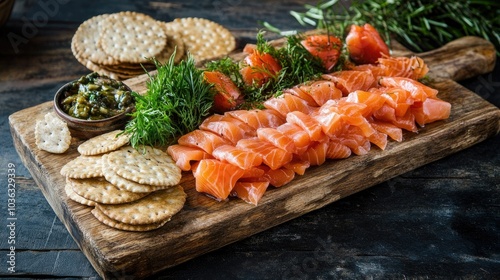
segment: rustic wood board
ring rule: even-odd
[[[68,161],[78,155],[76,148],[80,141],[75,138],[69,151],[62,155],[49,154],[36,148],[34,137],[34,122],[52,109],[52,103],[48,102],[15,113],[9,117],[14,144],[24,164],[29,170],[49,203],[94,267],[103,278],[119,278],[126,275],[142,278],[282,223],[401,174],[466,148],[500,132],[500,110],[472,92],[453,81],[470,77],[491,71],[495,62],[495,51],[491,44],[478,38],[468,37],[456,41],[437,51],[420,54],[428,63],[431,69],[432,86],[438,89],[441,98],[452,103],[452,113],[449,119],[428,125],[415,134],[406,132],[403,143],[390,142],[385,151],[374,148],[365,156],[353,156],[344,160],[329,161],[321,166],[308,169],[305,175],[297,177],[285,187],[269,190],[257,207],[238,200],[219,203],[195,191],[193,178],[189,173],[185,174],[182,184],[189,196],[184,209],[162,228],[150,232],[138,233],[115,230],[99,223],[90,212],[90,208],[75,203],[67,198],[64,191],[64,178],[59,173],[60,168]],[[146,77],[142,76],[126,81],[134,90],[143,91]],[[401,50],[398,54],[410,54]]]

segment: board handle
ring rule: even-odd
[[[493,71],[496,61],[497,54],[494,45],[489,41],[479,37],[473,36],[467,36],[455,40],[439,48],[427,52],[419,53],[415,53],[408,51],[397,42],[392,46],[394,50],[393,56],[406,56],[415,55],[421,57],[430,68],[429,76],[438,79],[450,79],[456,81],[460,81]]]

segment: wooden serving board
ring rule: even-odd
[[[401,174],[466,148],[500,132],[500,110],[477,95],[453,81],[463,79],[492,71],[496,56],[494,47],[487,41],[474,37],[465,37],[435,51],[419,54],[429,65],[431,70],[432,86],[439,90],[439,97],[453,104],[450,119],[430,124],[415,133],[405,133],[403,143],[390,142],[385,151],[374,148],[366,155],[340,160],[330,160],[321,166],[309,168],[304,176],[298,176],[289,184],[281,188],[268,190],[257,207],[237,199],[219,203],[195,191],[193,177],[188,173],[184,174],[182,183],[188,195],[185,207],[164,226],[156,231],[140,233],[115,230],[98,222],[90,212],[91,208],[80,205],[68,199],[64,191],[65,179],[58,173],[64,164],[78,155],[76,147],[82,142],[75,138],[69,151],[61,155],[51,154],[40,150],[35,146],[34,133],[35,122],[52,109],[52,101],[14,113],[9,118],[14,144],[24,164],[29,170],[51,206],[102,278],[118,278],[125,275],[141,278],[147,277],[160,271],[282,223]],[[137,91],[144,91],[146,77],[142,76],[125,82]],[[411,54],[400,49],[395,55],[407,55]]]

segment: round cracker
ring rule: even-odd
[[[102,211],[97,208],[95,208],[90,211],[94,216],[98,220],[104,224],[113,228],[121,230],[130,231],[142,232],[146,231],[150,231],[159,228],[170,220],[165,220],[158,223],[147,224],[139,225],[133,225],[120,222],[113,219],[105,215]]]
[[[91,138],[79,145],[77,149],[80,154],[88,156],[101,154],[116,150],[124,145],[128,144],[130,138],[129,134],[123,133],[123,130],[116,130]]]
[[[102,22],[111,15],[109,14],[101,14],[93,17],[85,21],[79,26],[72,39],[72,46],[74,43],[74,50],[79,56],[96,64],[104,65],[117,64],[118,61],[106,53],[100,48],[98,44],[102,30]]]
[[[107,181],[111,182],[114,185],[123,190],[139,193],[150,193],[159,190],[168,188],[171,186],[155,186],[143,184],[138,183],[124,178],[116,174],[116,172],[112,169],[110,165],[104,164],[102,167],[103,174]],[[103,157],[103,161],[107,162],[106,153]]]
[[[69,183],[66,183],[65,186],[65,192],[69,199],[70,199],[80,204],[88,206],[95,206],[96,204],[95,202],[82,197],[74,192],[72,187],[71,187]]]
[[[127,11],[113,14],[105,18],[102,22],[102,30],[98,45],[109,55],[121,62],[141,63],[146,62],[151,58],[157,56],[165,47],[167,42],[167,38],[161,24],[151,17],[141,13]]]
[[[95,206],[107,216],[119,222],[134,225],[158,223],[169,219],[183,208],[187,196],[182,187],[178,185],[169,189],[156,191],[139,200],[132,202],[123,204],[111,205],[104,205],[98,204]]]
[[[97,178],[77,179],[67,178],[67,182],[72,188],[75,193],[84,198],[98,203],[107,204],[118,204],[130,202],[138,200],[147,195],[147,193],[134,193],[122,190],[107,181],[102,176]]]
[[[102,170],[102,156],[88,156],[80,155],[67,163],[60,169],[60,174],[66,177],[77,179],[93,178],[98,177],[103,177]]]
[[[116,80],[125,80],[134,77],[134,75],[126,75],[122,73],[119,74],[105,69],[101,66],[96,64],[89,60],[84,58],[77,52],[75,48],[75,45],[72,41],[71,48],[74,56],[77,60],[77,61],[88,69],[92,71],[96,72],[100,74]]]
[[[140,184],[158,186],[173,186],[178,184],[182,175],[181,170],[167,153],[161,150],[148,146],[139,147],[138,150],[130,146],[127,146],[112,152],[107,155],[105,164],[109,164],[112,169],[118,175],[126,179],[136,182]]]
[[[38,148],[52,153],[58,153],[58,154],[66,152],[68,150],[71,143],[71,135],[68,127],[66,123],[62,120],[53,112],[48,112],[50,113],[45,114],[44,119],[36,122],[35,127],[35,143]]]
[[[219,24],[209,20],[201,18],[187,17],[189,18],[178,18],[171,22],[166,23],[167,27],[173,29],[181,34],[187,52],[189,52],[197,62],[223,56],[228,54],[236,48],[236,42],[235,38],[229,30]]]
[[[161,22],[162,26],[164,29],[167,36],[167,42],[166,46],[162,52],[156,57],[157,60],[164,64],[168,62],[171,56],[175,53],[173,60],[174,63],[178,63],[184,58],[185,52],[185,47],[184,42],[182,39],[182,35],[177,31],[173,27],[173,26],[168,24],[164,22]]]

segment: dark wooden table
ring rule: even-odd
[[[154,279],[357,279],[364,278],[387,279],[500,279],[500,135],[460,152],[402,175],[276,227],[162,272]],[[58,0],[36,1],[17,0],[11,19],[0,31],[0,172],[1,176],[0,201],[2,218],[0,246],[1,254],[1,277],[23,278],[94,279],[100,278],[48,204],[14,149],[9,129],[8,116],[17,111],[51,100],[55,92],[62,84],[89,72],[73,58],[70,48],[70,40],[79,24],[94,15],[129,10],[144,12],[158,19],[168,21],[178,17],[204,17],[220,23],[229,28],[238,39],[239,47],[254,40],[256,32],[260,27],[257,20],[266,20],[283,29],[303,28],[288,14],[289,10],[301,10],[304,3],[317,1],[249,1],[231,0],[209,1],[90,1],[66,1]],[[491,72],[460,83],[494,104],[500,107],[500,66]],[[13,237],[9,227],[8,211],[9,206],[7,185],[9,174],[15,174],[16,190],[15,204],[16,226]],[[15,273],[9,273],[8,265],[11,242],[15,241]],[[128,275],[116,275],[121,280]]]

